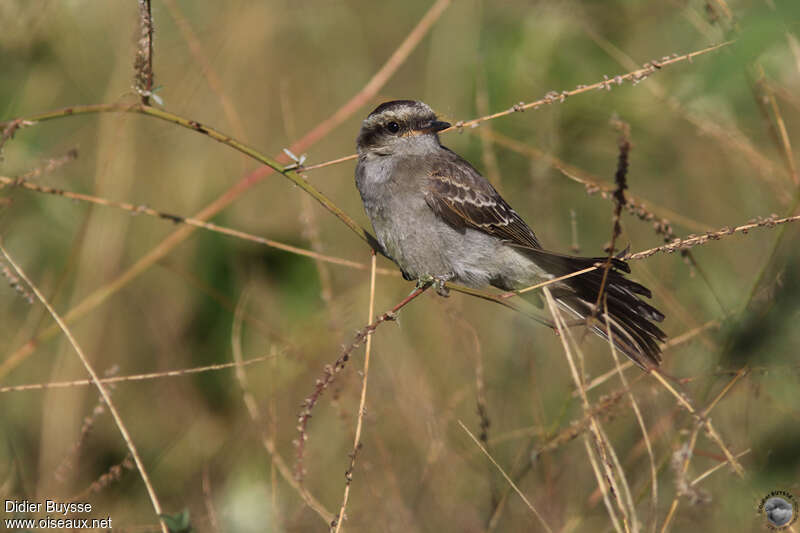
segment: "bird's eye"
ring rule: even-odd
[[[387,124],[386,127],[389,132],[394,134],[395,133],[399,132],[400,128],[399,124],[396,122],[392,121]]]

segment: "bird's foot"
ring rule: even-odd
[[[449,290],[446,286],[447,278],[441,277],[436,277],[429,275],[423,275],[417,280],[416,289],[420,289],[427,288],[432,286],[439,296],[445,297],[449,297]]]
[[[450,290],[446,285],[447,280],[438,278],[433,281],[433,286],[436,292],[440,296],[445,297],[449,297]]]
[[[429,287],[434,283],[435,279],[432,275],[422,275],[417,279],[416,284],[416,289],[425,289]]]

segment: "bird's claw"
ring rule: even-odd
[[[449,297],[449,292],[450,294],[449,288],[446,287],[446,280],[442,279],[435,279],[433,283],[433,287],[438,295],[444,297]]]
[[[426,289],[434,283],[435,279],[432,275],[422,275],[417,279],[416,284],[416,289]]]
[[[432,286],[439,296],[449,297],[449,290],[446,286],[447,279],[436,277],[429,275],[423,275],[417,280],[416,287],[418,289],[425,289]]]

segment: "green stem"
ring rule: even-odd
[[[368,231],[364,229],[327,197],[294,171],[285,169],[283,165],[249,146],[215,129],[197,122],[154,107],[138,103],[128,104],[114,103],[112,104],[96,104],[67,107],[19,119],[22,127],[35,123],[73,115],[115,112],[142,114],[169,122],[205,135],[242,153],[271,168],[286,177],[316,200],[340,220],[359,237],[374,248],[377,241]],[[8,121],[0,125],[7,125],[16,121]]]

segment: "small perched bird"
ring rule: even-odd
[[[384,254],[398,265],[406,279],[442,284],[451,281],[478,288],[490,285],[506,290],[519,289],[541,281],[558,277],[604,262],[606,258],[575,257],[544,250],[532,230],[482,175],[465,160],[439,142],[438,132],[451,126],[439,120],[428,105],[418,101],[398,100],[380,104],[363,122],[357,141],[358,161],[355,172],[356,184]],[[652,321],[661,322],[665,316],[637,295],[652,296],[647,288],[623,276],[631,270],[623,260],[614,259],[606,281],[605,292],[612,339],[616,347],[644,369],[656,366],[661,362],[659,343],[667,337]],[[558,305],[574,318],[585,319],[594,314],[603,272],[599,269],[554,283],[549,288]],[[604,338],[608,337],[603,313],[596,313],[599,319],[589,322],[593,331]]]

